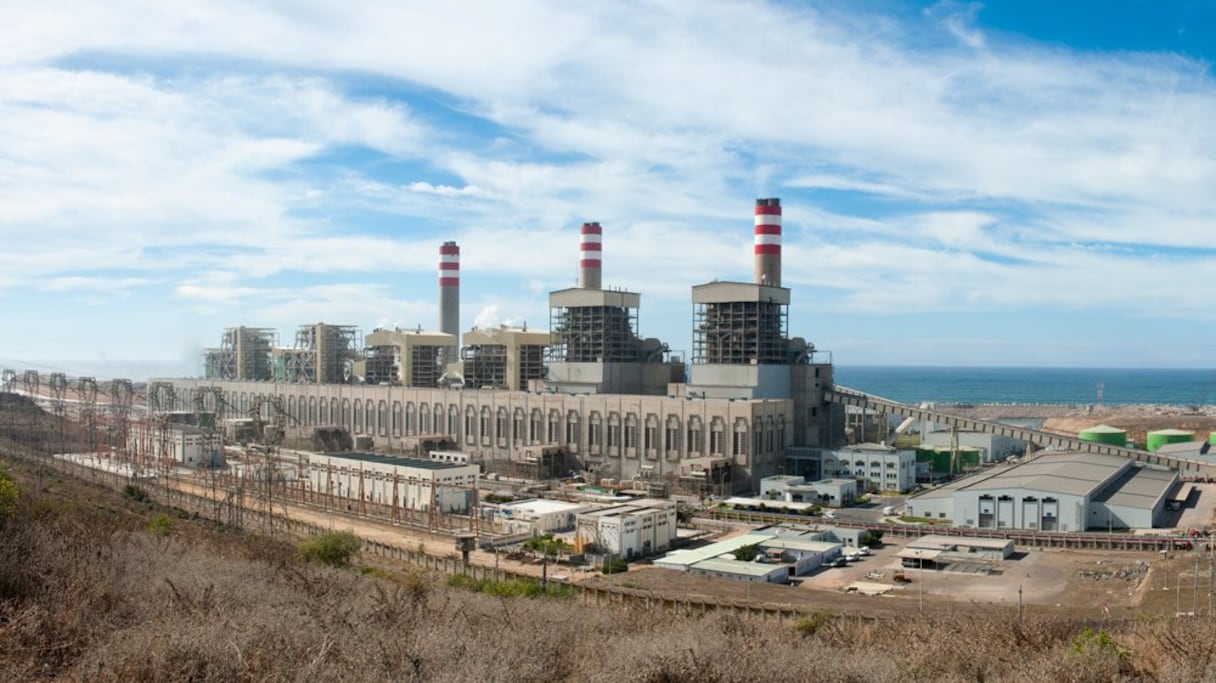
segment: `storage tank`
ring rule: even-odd
[[[958,447],[957,456],[954,460],[954,471],[958,472],[979,467],[981,451],[973,447]],[[952,455],[952,449],[946,445],[932,449],[932,467],[935,472],[946,473],[950,472]]]
[[[1079,432],[1078,437],[1080,440],[1114,446],[1123,447],[1127,446],[1127,434],[1126,430],[1103,424],[1098,425]]]
[[[1209,444],[1216,446],[1216,431],[1214,431],[1210,433],[1209,438]]]
[[[1175,429],[1165,429],[1148,432],[1146,436],[1146,447],[1148,451],[1154,452],[1164,445],[1174,443],[1182,443],[1189,442],[1194,440],[1194,433],[1190,431]]]

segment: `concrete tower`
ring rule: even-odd
[[[440,317],[439,324],[441,332],[452,335],[459,340],[460,329],[459,266],[459,246],[454,242],[450,241],[442,244],[439,248],[438,277]]]
[[[580,254],[578,288],[585,289],[598,290],[602,288],[602,228],[598,222],[589,222],[582,225],[580,232]]]
[[[780,199],[776,198],[756,199],[754,226],[754,283],[778,288],[781,284],[781,250],[782,216]]]

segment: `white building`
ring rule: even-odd
[[[975,431],[958,430],[957,435],[957,446],[966,449],[978,449],[980,453],[980,462],[984,464],[1003,461],[1009,457],[1022,455],[1026,449],[1025,442],[1005,436]],[[923,444],[936,447],[949,447],[953,445],[954,437],[951,430],[943,428],[935,423],[928,422],[921,435]]]
[[[785,475],[777,475],[761,479],[760,502],[780,501],[787,503],[808,503],[822,506],[843,507],[852,505],[857,499],[857,482],[853,479],[831,479],[808,482],[801,476]]]
[[[1169,495],[1177,486],[1179,475],[1174,471],[1146,466],[1117,456],[1077,453],[1047,453],[1016,465],[995,467],[907,499],[906,516],[951,520],[955,526],[986,528],[1031,529],[1045,531],[1083,531],[1087,529],[1127,528],[1149,528],[1160,525]]]
[[[222,435],[214,430],[207,430],[193,425],[170,423],[163,426],[145,422],[134,422],[129,434],[130,446],[133,452],[139,453],[152,460],[161,460],[199,467],[219,467],[223,464]]]
[[[498,506],[499,514],[513,533],[530,529],[539,534],[570,530],[575,527],[577,514],[586,510],[586,506],[568,502],[542,499],[530,499],[505,503]]]
[[[792,576],[801,576],[830,562],[841,554],[842,547],[840,543],[823,540],[828,534],[819,530],[804,534],[794,533],[769,533],[765,530],[752,532],[699,548],[674,551],[655,561],[657,567],[727,579],[752,582],[787,583]],[[741,547],[756,545],[760,551],[757,560],[743,561],[736,559],[735,554]]]
[[[370,453],[348,452],[340,454],[300,454],[301,475],[307,479],[312,491],[350,501],[363,501],[420,511],[430,511],[434,505],[441,513],[467,513],[474,500],[479,472],[478,465],[465,465],[429,460],[390,457]]]
[[[866,443],[849,446],[834,450],[826,449],[792,449],[787,461],[787,470],[818,480],[845,478],[855,479],[864,486],[882,491],[895,491],[904,492],[913,488],[916,481],[916,456],[913,450],[900,450],[881,444]]]
[[[575,547],[577,552],[591,552],[624,559],[630,559],[668,550],[677,537],[677,515],[675,502],[663,500],[642,500],[578,514],[576,522]]]

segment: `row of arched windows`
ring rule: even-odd
[[[338,398],[290,395],[282,400],[288,420],[296,427],[345,426],[357,435],[396,437],[450,435],[462,446],[503,448],[544,443],[565,445],[573,451],[592,455],[637,457],[728,456],[745,459],[750,455],[763,456],[783,453],[785,442],[785,421],[783,416],[758,416],[752,426],[746,418],[735,418],[729,426],[723,416],[714,417],[667,415],[590,411],[533,408],[481,405],[465,405],[378,399]],[[233,392],[226,400],[241,416],[246,415],[258,395],[248,392]],[[263,401],[263,417],[270,419],[273,408]]]

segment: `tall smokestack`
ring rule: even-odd
[[[772,286],[781,286],[781,249],[782,215],[780,199],[776,198],[756,199],[755,210],[754,249],[754,283]]]
[[[591,222],[582,224],[580,232],[580,253],[578,286],[582,289],[589,289],[598,290],[602,288],[602,228],[598,222]]]
[[[451,241],[442,244],[439,248],[438,277],[440,314],[439,325],[441,332],[454,335],[459,339],[460,315],[459,280],[459,247],[455,242]]]

